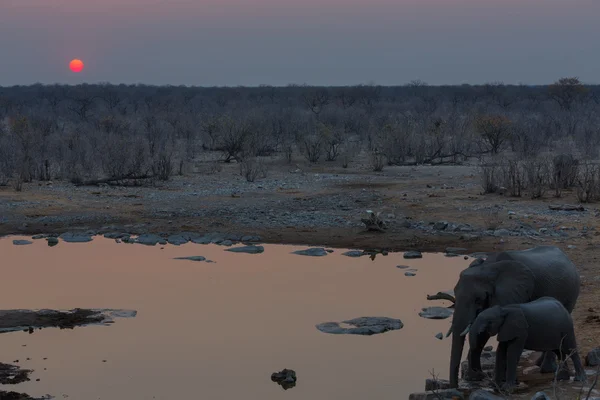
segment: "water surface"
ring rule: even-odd
[[[0,334],[0,362],[18,361],[22,367],[34,369],[32,381],[9,388],[33,395],[53,394],[56,398],[129,400],[148,399],[312,399],[405,399],[411,392],[424,390],[424,381],[432,370],[446,378],[451,340],[436,340],[435,333],[447,331],[451,320],[427,320],[417,316],[422,307],[450,304],[442,301],[426,301],[426,294],[453,288],[460,271],[470,263],[461,257],[447,258],[437,254],[425,254],[423,259],[403,260],[401,252],[374,259],[344,257],[340,249],[324,257],[309,257],[289,254],[303,246],[265,245],[265,252],[257,255],[230,253],[218,245],[148,246],[120,243],[96,237],[92,243],[62,243],[50,248],[43,239],[27,246],[13,246],[13,237],[0,239],[1,308],[109,308],[138,310],[136,318],[118,320],[111,326],[90,326],[71,330],[45,329],[30,335],[22,332]],[[373,336],[333,335],[320,332],[314,326],[320,322],[345,320],[362,316],[382,316],[402,319],[405,328]],[[270,380],[271,373],[286,368],[294,369],[299,377],[296,387],[286,391]],[[173,260],[177,257],[202,255],[216,263]],[[406,277],[399,263],[417,269],[416,277]]]

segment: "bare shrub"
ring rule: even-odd
[[[585,203],[593,202],[598,199],[599,181],[600,178],[599,173],[599,169],[597,165],[590,162],[586,162],[580,165],[576,183],[576,192],[577,198],[580,202]]]
[[[504,221],[500,214],[498,210],[494,209],[488,211],[484,214],[483,219],[484,225],[487,230],[495,230],[499,228],[503,223]]]
[[[13,189],[17,192],[21,192],[23,188],[24,181],[23,176],[22,174],[18,174],[13,181]]]
[[[500,169],[502,176],[502,186],[506,188],[509,192],[510,196],[517,197],[521,197],[525,184],[525,175],[524,170],[522,164],[519,160],[507,160],[501,164]]]
[[[321,157],[323,153],[323,136],[316,134],[310,134],[303,137],[300,141],[300,146],[301,152],[306,159],[311,163],[317,163]]]
[[[567,189],[574,186],[578,175],[578,171],[579,161],[569,154],[561,154],[554,157],[552,161],[552,186],[555,190],[555,196],[560,197],[563,189]]]
[[[348,142],[343,148],[341,152],[341,159],[343,168],[348,168],[350,161],[351,163],[360,152],[360,142]]]
[[[535,159],[530,159],[523,162],[530,196],[532,199],[541,198],[545,195],[546,191],[549,186],[550,174],[547,160],[543,158],[539,158]]]
[[[371,151],[370,156],[371,165],[373,169],[373,171],[377,172],[381,172],[383,170],[384,166],[386,163],[386,158],[385,154],[377,149],[375,149]]]
[[[267,167],[265,163],[258,157],[248,157],[243,159],[240,163],[240,174],[245,177],[248,182],[254,182],[258,178],[267,178]]]
[[[481,183],[483,190],[484,194],[492,193],[496,193],[501,185],[501,178],[502,174],[500,166],[496,162],[492,161],[493,162],[484,162],[480,167],[481,179]]]

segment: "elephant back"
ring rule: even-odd
[[[579,295],[580,285],[580,281],[579,274],[574,264],[562,250],[555,246],[540,246],[532,249],[517,251],[509,251],[497,253],[496,258],[497,261],[506,260],[512,260],[520,262],[524,264],[530,269],[534,276],[535,280],[535,286],[532,300],[546,296],[553,297],[562,303],[569,312],[573,310]]]

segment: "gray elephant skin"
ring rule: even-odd
[[[561,362],[561,369],[558,376],[558,380],[570,380],[569,371],[566,367],[565,359],[570,356],[574,365],[576,381],[586,381],[586,375],[577,351],[576,340],[571,315],[561,302],[551,297],[542,297],[531,302],[504,306],[494,306],[481,312],[473,323],[469,333],[469,346],[475,348],[482,346],[479,342],[481,335],[485,333],[485,337],[497,335],[498,345],[496,355],[495,375],[496,384],[504,391],[510,392],[515,387],[517,366],[523,350],[544,351],[553,351],[559,358]]]
[[[474,261],[470,267],[462,271],[454,289],[456,300],[453,321],[447,336],[453,333],[450,366],[450,384],[452,388],[458,387],[458,375],[466,334],[479,313],[490,307],[526,303],[545,296],[556,298],[571,313],[579,296],[580,278],[575,266],[561,249],[554,246],[540,246],[531,249],[500,252],[489,254],[486,260]],[[490,336],[483,332],[476,348],[470,348],[468,358],[469,368],[468,379],[475,380],[483,378],[480,358],[483,348]],[[545,360],[555,361],[554,353],[547,352],[541,357]],[[542,365],[542,372],[549,372],[553,368]]]

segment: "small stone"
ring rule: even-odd
[[[402,329],[404,325],[403,326],[402,320],[384,317],[360,317],[350,320],[342,321],[343,324],[351,325],[354,327],[350,328],[343,327],[337,322],[327,322],[316,325],[316,328],[323,333],[338,334],[372,335],[379,334],[392,330]]]
[[[600,365],[600,347],[592,350],[587,354],[585,359],[586,363],[586,366],[590,366],[594,367]]]
[[[567,248],[570,249],[575,249],[578,248],[574,245],[568,245]]]
[[[398,265],[397,268],[402,269],[407,269],[411,267],[404,265],[403,265]]]
[[[406,259],[417,259],[422,258],[422,253],[418,251],[407,251],[409,252],[405,252],[403,256],[405,260]]]
[[[408,271],[403,274],[408,277],[412,277],[416,276],[416,273]]]
[[[58,244],[59,242],[58,238],[54,237],[49,237],[46,239],[47,241],[48,246],[52,247]]]
[[[443,334],[444,333],[440,332],[436,334],[435,337],[440,340],[444,339],[443,338]],[[426,390],[428,390],[427,388]]]
[[[445,230],[448,226],[448,222],[446,221],[438,221],[440,222],[436,222],[433,227],[436,230]]]

